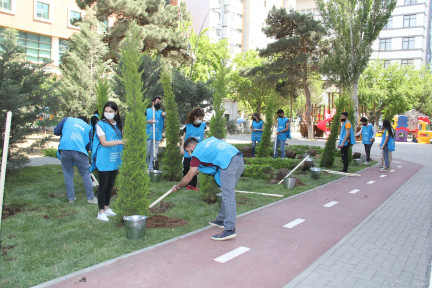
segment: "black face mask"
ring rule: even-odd
[[[154,106],[156,110],[159,110],[161,108],[161,104],[159,103],[157,104],[154,105]]]
[[[342,121],[340,122],[345,122],[347,120],[344,118],[339,119]]]
[[[366,126],[369,124],[365,123],[362,125]]]

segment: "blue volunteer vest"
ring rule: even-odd
[[[285,118],[287,117],[283,118],[278,118],[278,123],[277,130],[278,132],[283,130],[286,128],[286,124],[289,120],[289,118]],[[277,140],[285,141],[287,138],[291,138],[290,133],[290,127],[289,127],[288,131],[281,133],[277,135]]]
[[[261,136],[262,138],[263,131],[253,131],[251,136],[251,140],[254,141],[261,141]],[[252,123],[253,128],[256,129],[262,129],[264,123],[261,119],[259,122],[256,122],[255,119]]]
[[[204,132],[206,127],[206,123],[204,122],[202,122],[199,127],[196,127],[191,123],[186,124],[186,131],[185,140],[191,137],[193,137],[197,139],[199,143],[200,142],[203,141],[204,137]],[[184,158],[191,158],[191,157],[185,150]]]
[[[118,169],[121,165],[121,154],[123,150],[123,145],[118,145],[109,147],[105,147],[101,145],[98,135],[95,133],[93,141],[92,152],[92,165],[90,169],[91,172],[96,169],[100,171],[114,171]],[[122,138],[121,133],[116,124],[115,127],[115,131],[108,123],[104,121],[100,121],[97,123],[105,133],[106,141],[121,140]]]
[[[63,126],[61,139],[57,150],[69,150],[81,152],[87,155],[89,155],[85,147],[90,143],[89,134],[91,130],[92,132],[92,127],[81,119],[68,117]]]
[[[391,151],[395,151],[395,137],[390,137],[390,134],[387,142],[388,150]],[[380,148],[384,146],[383,145],[387,136],[387,129],[386,129],[383,134],[380,146]]]
[[[339,145],[341,145],[344,138],[345,138],[346,132],[345,125],[348,123],[352,123],[349,121],[345,121],[341,128],[339,140]],[[355,143],[355,138],[352,125],[351,124],[350,132],[350,136],[348,140],[350,141],[345,141],[344,146],[347,146],[349,142],[349,144],[354,145]]]
[[[162,139],[162,134],[164,122],[164,118],[162,116],[163,111],[159,110],[155,110],[155,122],[156,120],[155,127],[155,133],[156,141],[161,141]],[[146,127],[147,135],[147,139],[149,140],[153,140],[153,124],[151,124],[147,123]],[[147,121],[152,119],[153,117],[153,109],[151,108],[147,108],[146,113],[146,119]]]
[[[220,186],[220,169],[226,169],[229,165],[231,161],[234,156],[240,153],[239,150],[232,145],[225,142],[214,137],[211,137],[197,144],[191,156],[198,158],[201,162],[210,163],[216,166],[211,167],[206,167],[201,164],[198,168],[200,172],[210,175],[214,175],[216,183]]]
[[[365,144],[371,144],[370,141],[372,139],[373,133],[373,126],[370,122],[368,125],[369,126],[363,126],[362,129],[362,143]]]

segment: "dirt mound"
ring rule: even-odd
[[[188,224],[189,223],[185,220],[180,218],[170,218],[166,216],[162,215],[154,215],[147,220],[146,225],[147,228],[171,228],[183,226]]]
[[[295,177],[294,177],[296,180],[295,186],[300,186],[305,185],[302,181]]]
[[[167,202],[161,201],[159,205],[154,207],[150,208],[150,212],[155,214],[159,213],[163,213],[172,208],[175,206],[172,202]]]
[[[22,205],[18,205],[16,206],[5,206],[3,209],[2,215],[2,219],[5,219],[14,215],[20,212],[24,209],[24,206]]]
[[[276,174],[276,179],[279,181],[285,177],[290,171],[289,169],[285,168],[281,168]]]

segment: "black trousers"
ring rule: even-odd
[[[190,168],[190,166],[191,158],[183,158],[183,177],[187,174]],[[190,185],[194,187],[197,187],[197,175],[195,175],[192,179],[188,185]]]
[[[109,206],[110,202],[110,196],[112,189],[114,186],[115,181],[117,174],[118,170],[113,170],[115,171],[98,171],[99,179],[98,200],[98,205],[100,210],[103,210],[105,206]]]
[[[348,171],[349,159],[349,151],[350,145],[346,145],[341,147],[341,155],[343,163],[343,172],[347,172]]]
[[[370,144],[364,144],[366,157],[366,161],[369,162],[371,161],[370,154],[371,148],[373,144],[372,143]]]

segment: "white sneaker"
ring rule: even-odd
[[[369,163],[371,162],[366,161],[362,164],[367,165],[371,164]]]
[[[104,209],[104,214],[107,216],[116,216],[117,214],[110,208],[105,210]]]
[[[87,201],[89,205],[90,204],[97,204],[98,202],[97,198],[95,197],[92,199]]]
[[[106,222],[110,221],[109,220],[106,214],[104,213],[100,213],[99,211],[97,218],[99,220]]]
[[[388,172],[389,170],[389,168],[385,168],[385,167],[379,170],[382,172]]]

